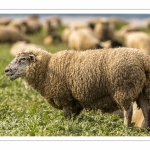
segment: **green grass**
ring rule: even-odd
[[[150,133],[145,130],[139,129],[134,127],[126,128],[123,124],[123,119],[118,116],[114,114],[101,114],[100,112],[92,111],[88,112],[84,111],[74,120],[68,120],[63,117],[63,112],[52,107],[47,103],[45,99],[38,94],[38,93],[31,89],[25,89],[24,85],[22,80],[18,79],[12,82],[9,78],[4,75],[4,69],[13,58],[9,53],[10,47],[11,49],[12,44],[0,44],[0,136],[150,136]],[[53,53],[60,50],[69,49],[67,46],[61,43],[54,44],[49,46],[45,46],[42,44],[42,40],[45,35],[43,31],[35,35],[30,35],[29,38],[32,42],[40,45],[44,47],[49,51]]]

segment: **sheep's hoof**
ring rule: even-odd
[[[64,110],[64,117],[68,119],[71,119],[71,112],[68,110]]]

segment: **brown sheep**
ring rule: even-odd
[[[14,80],[20,77],[29,85],[38,92],[55,108],[63,110],[66,117],[72,114],[79,115],[83,108],[95,109],[99,109],[105,112],[112,112],[119,109],[117,108],[122,108],[124,112],[124,124],[130,127],[132,116],[132,102],[138,102],[138,106],[141,108],[144,115],[145,121],[143,127],[146,128],[150,126],[150,115],[149,111],[150,91],[150,56],[140,50],[131,48],[123,48],[106,49],[98,50],[76,51],[61,51],[53,54],[44,50],[34,49],[29,50],[25,52],[19,53],[10,63],[5,69],[5,74],[10,77],[10,80]]]
[[[16,28],[17,30],[23,33],[25,33],[26,29],[25,24],[24,26],[24,21],[22,20],[13,20],[7,25],[10,27]]]
[[[105,41],[114,39],[113,38],[115,29],[114,28],[113,24],[110,23],[108,19],[104,18],[102,20],[102,17],[99,21],[99,22],[96,23],[94,28],[94,32],[96,36],[100,41]]]
[[[49,35],[56,32],[56,31],[61,24],[61,19],[59,17],[55,16],[47,18],[44,24],[43,23],[43,27],[46,33]]]
[[[26,36],[22,33],[20,33],[17,29],[10,27],[4,26],[0,26],[0,43],[6,43],[4,42],[13,43],[19,41],[27,41],[28,42],[29,41]]]
[[[39,20],[39,19],[35,17],[36,18],[32,17],[29,17],[23,20],[23,24],[25,27],[25,33],[28,34],[34,34],[38,32],[42,29],[42,25]]]

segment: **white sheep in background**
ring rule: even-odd
[[[130,32],[125,34],[124,37],[124,42],[126,47],[136,48],[142,50],[146,53],[150,55],[150,37],[147,33],[140,31],[138,32]]]
[[[78,50],[84,50],[91,49],[102,48],[101,44],[100,46],[100,42],[99,40],[94,34],[90,28],[83,28],[79,29],[73,29],[70,34],[68,40],[68,45],[71,49]]]

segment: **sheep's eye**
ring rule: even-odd
[[[26,58],[22,58],[19,60],[24,61],[26,60]]]
[[[19,62],[20,63],[25,62],[26,61],[26,57],[25,59],[24,57],[20,59]]]

